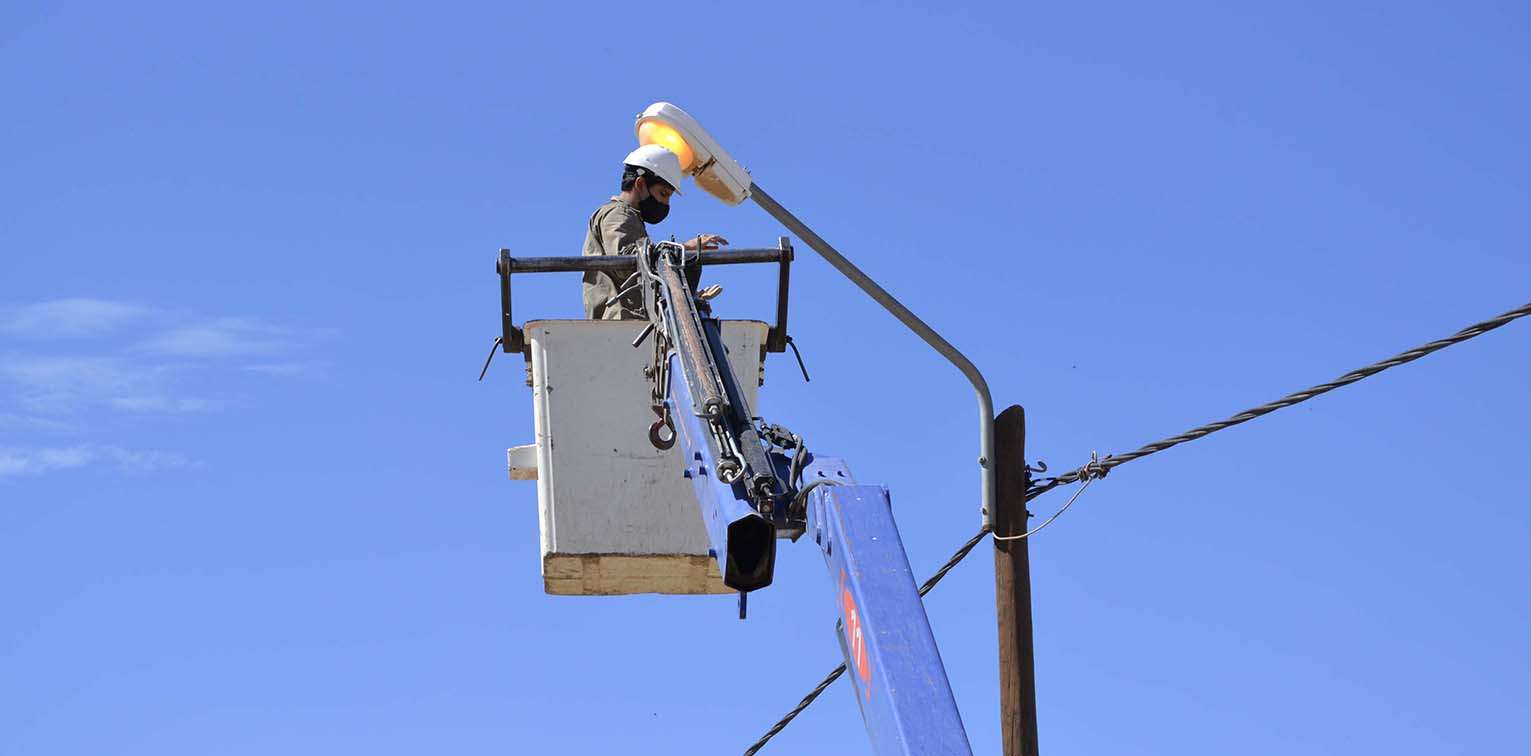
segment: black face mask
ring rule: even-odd
[[[656,224],[661,222],[667,217],[669,210],[669,205],[658,200],[653,194],[652,190],[648,190],[648,196],[641,200],[638,205],[643,221],[648,224]]]

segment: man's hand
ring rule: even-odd
[[[719,246],[728,244],[727,240],[719,235],[713,234],[702,234],[692,239],[686,240],[683,244],[685,249],[691,251],[716,250]]]

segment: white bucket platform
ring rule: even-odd
[[[681,476],[684,465],[678,445],[662,452],[650,443],[647,430],[657,417],[651,408],[650,384],[643,372],[653,359],[653,346],[647,340],[636,349],[631,344],[646,324],[640,321],[542,320],[525,324],[535,423],[536,443],[507,450],[510,478],[537,481],[542,573],[546,593],[559,595],[686,594],[728,593],[710,549],[691,483]],[[763,376],[762,360],[769,327],[760,321],[722,321],[722,335],[737,382],[754,408]]]

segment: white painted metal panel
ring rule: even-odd
[[[534,467],[524,446],[507,452],[512,478],[537,480],[545,591],[556,594],[595,595],[642,593],[725,593],[689,482],[679,475],[684,466],[678,446],[666,451],[655,450],[646,433],[654,419],[649,382],[642,373],[653,357],[652,345],[630,346],[645,324],[638,321],[549,320],[528,322],[524,328],[530,351],[536,439]],[[754,408],[767,325],[757,321],[724,321],[722,333],[737,380]]]

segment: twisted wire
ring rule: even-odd
[[[1246,422],[1278,410],[1298,404],[1333,390],[1356,382],[1391,368],[1414,361],[1432,353],[1491,331],[1517,319],[1531,315],[1531,302],[1495,317],[1469,326],[1449,337],[1430,342],[1376,363],[1349,372],[1333,380],[1293,393],[1274,401],[1244,411],[1223,420],[1203,425],[1175,436],[1151,443],[1126,454],[1111,455],[1055,478],[1043,480],[1038,487],[1045,491],[1057,486],[1089,478],[1101,478],[1118,466]]]

